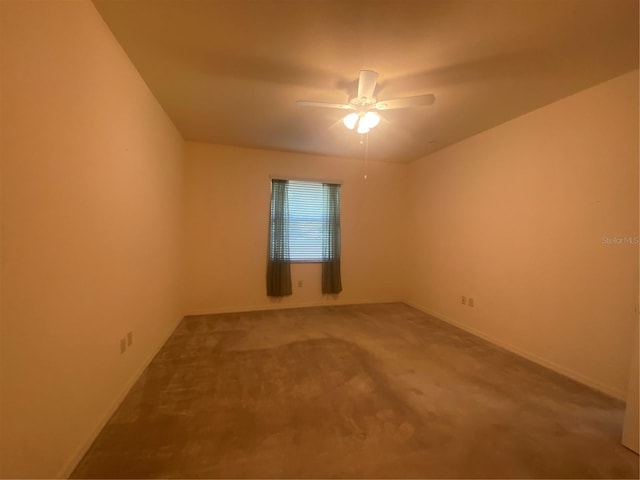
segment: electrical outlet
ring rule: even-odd
[[[461,299],[461,303],[462,305],[466,305],[467,303],[467,298],[464,296],[462,296]]]
[[[124,337],[120,339],[120,353],[123,354],[125,353],[126,349],[126,337],[125,339]]]
[[[127,333],[127,346],[131,346],[133,341],[133,332],[131,331]]]
[[[470,307],[474,307],[474,299],[470,297],[468,300],[468,306]]]
[[[298,282],[298,287],[302,288],[303,286],[303,282],[304,281],[300,280]]]

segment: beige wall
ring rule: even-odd
[[[125,392],[184,314],[307,305],[404,300],[619,397],[624,396],[637,301],[638,250],[636,244],[602,245],[602,238],[638,235],[638,123],[637,72],[617,78],[524,116],[408,165],[370,162],[368,180],[363,180],[364,161],[183,142],[93,7],[88,1],[35,2],[2,0],[1,22],[1,195],[0,444],[2,476],[47,477],[67,474]],[[266,250],[270,175],[342,181],[343,292],[336,298],[321,295],[319,264],[298,264],[293,267],[294,295],[278,302],[265,295]],[[119,340],[133,330],[135,344],[122,356],[119,351]],[[460,306],[460,295],[475,297],[475,308]],[[181,265],[185,265],[185,282],[181,285]]]
[[[622,443],[628,448],[640,454],[640,414],[639,367],[638,329],[636,325],[635,336],[634,334],[635,341],[632,350],[630,365],[629,381],[627,393],[622,436]]]
[[[638,75],[637,70],[552,104],[442,150],[409,165],[410,193],[410,261],[406,298],[412,304],[624,399],[628,381],[628,369],[638,301],[638,244],[603,244],[602,237],[638,237]],[[475,308],[461,305],[461,295],[474,297]]]
[[[2,85],[1,98],[2,218],[1,397],[0,442],[2,476],[51,477],[67,473],[125,390],[180,320],[182,309],[178,301],[182,140],[90,2],[86,1],[1,1]],[[129,331],[134,331],[134,345],[122,356],[119,351],[119,339]]]
[[[187,313],[207,313],[304,305],[396,301],[401,298],[402,267],[400,246],[403,242],[404,166],[390,163],[369,162],[367,181],[363,179],[364,161],[359,160],[219,146],[187,142],[185,149],[185,196],[186,247],[185,300]],[[293,295],[277,302],[266,297],[266,264],[270,191],[270,175],[280,175],[294,178],[342,181],[341,199],[343,292],[336,297],[321,295],[321,272],[319,264],[294,264],[292,268]],[[299,280],[303,281],[303,288],[297,286]]]

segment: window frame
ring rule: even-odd
[[[339,180],[312,178],[306,178],[283,176],[275,176],[271,175],[269,183],[271,193],[272,184],[272,180],[284,180],[290,182],[320,184],[332,184],[340,186],[341,194],[342,196],[342,188],[343,182]],[[291,255],[291,232],[289,229],[289,244],[290,264],[319,264],[323,263],[323,259],[294,259]],[[291,228],[291,222],[289,222],[289,228]]]

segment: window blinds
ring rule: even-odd
[[[288,181],[290,257],[291,261],[323,261],[323,235],[327,234],[327,229],[323,227],[328,218],[323,205],[323,183],[295,181]]]

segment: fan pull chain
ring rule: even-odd
[[[364,150],[365,148],[364,155],[364,180],[367,180],[368,155],[368,141],[369,137],[367,132],[366,134],[362,134],[361,141],[360,143],[363,144],[364,142]]]

